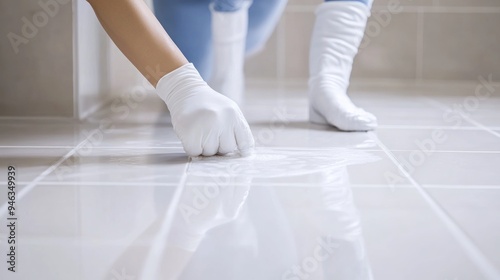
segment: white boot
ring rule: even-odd
[[[245,50],[248,25],[248,12],[251,2],[246,0],[241,9],[233,12],[223,12],[215,11],[211,4],[213,48],[214,55],[212,76],[209,83],[214,90],[228,97],[240,105],[243,99],[244,87],[244,72]]]
[[[347,95],[353,60],[363,37],[368,17],[370,16],[370,8],[363,3],[348,1],[334,1],[321,4],[316,11],[316,20],[313,32],[310,51],[309,108],[310,122],[333,125],[341,130],[350,131],[362,131],[373,130],[378,124],[375,116],[355,106]]]

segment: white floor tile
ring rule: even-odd
[[[427,190],[430,194],[442,207],[448,214],[463,230],[490,260],[498,267],[500,267],[500,244],[499,240],[500,232],[500,221],[497,214],[500,213],[500,206],[498,202],[500,199],[500,189],[480,189],[471,187],[471,189],[444,189],[436,187]]]
[[[436,279],[484,279],[474,264],[434,213],[420,196],[415,189],[406,188],[388,189],[356,189],[354,191],[354,200],[359,209],[363,225],[366,247],[372,266],[375,279]]]
[[[407,152],[393,152],[393,153],[406,170],[421,184],[448,185],[498,185],[500,181],[500,175],[498,167],[500,164],[500,154],[496,153],[431,153],[428,155],[420,151],[411,151]]]
[[[500,138],[482,130],[462,130],[435,128],[433,129],[413,129],[409,128],[401,129],[389,129],[381,128],[376,131],[377,138],[391,150],[419,150],[431,153],[441,151],[473,151],[500,152]]]
[[[182,151],[182,146],[179,140],[176,136],[171,125],[165,124],[158,124],[154,125],[148,124],[115,124],[110,129],[96,130],[91,141],[92,147],[103,148],[111,148],[115,147],[122,148],[138,149],[151,148],[167,148]]]
[[[7,170],[8,166],[15,166],[17,172],[15,180],[18,182],[30,182],[58,161],[64,155],[71,151],[71,148],[46,148],[42,149],[38,148],[0,148],[0,182],[6,182],[8,177]]]
[[[139,185],[146,184],[149,182],[166,184],[173,183],[177,183],[183,175],[188,158],[183,152],[177,150],[149,149],[102,149],[94,148],[89,150],[83,149],[78,151],[76,155],[63,162],[60,167],[44,179],[45,182],[100,182],[104,183],[109,182],[120,182],[135,183]]]
[[[244,158],[235,155],[188,159],[172,129],[165,105],[154,94],[125,107],[109,104],[83,122],[40,120],[0,120],[0,183],[7,184],[7,165],[17,167],[18,262],[20,272],[14,275],[6,271],[6,262],[0,262],[0,279],[79,279],[128,280],[135,279],[230,280],[234,279],[389,280],[465,280],[500,279],[498,204],[500,193],[500,137],[499,98],[493,95],[454,130],[445,107],[461,103],[473,93],[473,87],[384,85],[368,88],[354,86],[350,93],[355,103],[376,114],[382,127],[373,133],[345,133],[330,127],[308,123],[307,90],[303,85],[295,87],[262,85],[253,87],[247,93],[247,105],[242,109],[250,124],[256,141],[255,155]],[[0,190],[0,221],[6,221],[8,202],[6,187]],[[0,255],[7,254],[7,226],[0,226]],[[428,144],[437,129],[446,135],[446,141]],[[426,195],[427,191],[436,202],[438,209]],[[409,173],[400,174],[399,164]]]
[[[93,124],[87,124],[69,123],[65,121],[13,121],[10,123],[4,120],[0,122],[0,147],[10,146],[21,147],[25,146],[32,147],[40,146],[55,147],[61,146],[65,147],[77,145],[88,136],[95,127]]]

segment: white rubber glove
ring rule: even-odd
[[[175,132],[180,139],[186,153],[190,156],[211,156],[217,154],[227,154],[238,149],[243,156],[252,153],[254,145],[254,140],[248,124],[236,103],[215,91],[207,85],[191,62],[162,77],[156,87],[158,95],[165,101],[170,112],[173,127]]]

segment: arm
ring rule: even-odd
[[[230,153],[239,150],[243,155],[253,152],[254,140],[248,124],[236,103],[215,91],[209,87],[192,64],[190,64],[165,31],[147,5],[141,0],[88,0],[107,33],[125,55],[156,89],[157,93],[165,102],[170,112],[173,128],[180,140],[187,154],[191,156],[223,154]]]
[[[165,31],[152,12],[143,0],[88,0],[105,30],[118,47],[135,66],[149,81],[155,88],[160,78],[166,74],[188,63],[187,60]]]

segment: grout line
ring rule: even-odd
[[[158,272],[162,261],[162,257],[175,216],[180,199],[187,181],[187,171],[191,162],[191,158],[190,157],[185,166],[181,179],[177,185],[177,188],[171,200],[170,205],[166,209],[159,231],[153,239],[148,254],[145,259],[145,264],[139,279],[159,279]]]
[[[461,114],[464,119],[470,123],[478,127],[479,128],[484,130],[495,136],[500,138],[500,133],[499,133],[484,125],[469,117]]]
[[[381,152],[382,150],[378,148],[344,148],[340,147],[338,148],[322,147],[318,148],[310,147],[295,147],[297,146],[290,147],[282,146],[278,147],[258,146],[256,148],[273,148],[279,150],[288,150],[308,152],[309,151],[336,151],[340,149],[350,149],[359,151],[370,152]],[[144,151],[149,150],[172,150],[175,152],[184,153],[181,147],[122,147],[118,146],[116,147],[93,147],[93,150],[119,150],[136,151],[140,150]],[[500,153],[500,150],[435,150],[434,153],[478,153],[476,154],[494,153],[492,154]],[[70,148],[72,147],[42,146],[0,146],[0,149],[8,149],[12,148],[21,149],[57,149]],[[392,151],[401,152],[405,152],[420,151],[417,149],[391,149]],[[475,129],[481,131],[484,129]]]
[[[75,209],[77,209],[75,214],[75,218],[78,236],[84,236],[85,228],[84,230],[83,219],[84,221],[83,215],[84,217],[83,210],[83,204],[81,199],[82,195],[82,188],[78,186],[74,189],[74,196],[73,198],[75,202]],[[78,248],[84,248],[83,243],[83,238],[78,238],[78,239],[74,241],[78,243]],[[83,254],[78,254],[78,261],[80,264],[84,263],[84,258]],[[80,265],[79,267],[80,271],[79,271],[78,275],[83,275],[82,270],[81,272],[82,267]],[[82,280],[82,278],[79,278],[79,280]]]
[[[26,145],[28,146],[16,145],[11,145],[13,146],[7,145],[0,145],[0,149],[72,149],[75,147],[73,146],[42,146],[44,145],[38,146],[34,146]]]
[[[79,109],[80,101],[79,97],[80,89],[80,85],[81,79],[79,79],[80,74],[82,74],[80,70],[80,64],[79,53],[80,49],[79,44],[81,40],[79,29],[82,20],[80,14],[79,2],[73,0],[72,7],[72,11],[73,15],[72,20],[72,57],[73,61],[72,68],[73,74],[72,72],[73,83],[72,87],[73,109],[72,119],[79,120]]]
[[[380,148],[353,148],[337,147],[339,148],[332,147],[334,148],[324,147],[315,148],[309,147],[287,147],[283,146],[277,147],[258,146],[255,148],[271,148],[277,150],[285,150],[302,151],[306,152],[311,151],[337,151],[343,149],[350,150],[354,150],[362,152],[379,152],[384,151]],[[432,152],[441,153],[476,153],[480,154],[487,153],[500,153],[500,150],[443,150],[436,150]],[[405,152],[420,151],[419,149],[390,149],[393,151],[401,152]]]
[[[488,151],[487,149],[486,151],[482,150],[475,151],[449,150],[434,150],[433,153],[452,153],[463,154],[461,153],[470,154],[499,154],[500,152],[500,150]],[[397,152],[407,152],[420,151],[422,150],[415,149],[411,150],[399,149],[391,149],[392,151]]]
[[[427,13],[464,13],[468,14],[472,13],[479,14],[483,14],[500,13],[500,7],[454,7],[456,6],[440,7],[434,6],[402,6],[403,8],[400,13],[416,13],[420,11]],[[314,12],[316,8],[316,5],[290,5],[286,7],[286,11],[295,12],[300,12],[307,13]],[[374,5],[372,8],[372,12],[387,11],[389,6],[380,5]]]
[[[483,130],[499,138],[500,138],[500,133],[495,131],[492,129],[488,127],[473,119],[459,111],[456,112],[467,122],[475,126],[481,130]],[[444,112],[448,112],[452,111],[451,108],[438,101],[435,100],[428,97],[421,97],[425,100],[430,104],[436,108],[443,110]]]
[[[477,80],[438,79],[424,78],[425,84],[415,84],[415,78],[410,78],[406,79],[400,78],[359,78],[353,77],[352,81],[352,85],[358,87],[357,91],[359,91],[359,87],[365,87],[363,90],[366,90],[366,87],[378,87],[379,92],[371,92],[374,93],[382,93],[381,87],[384,87],[384,89],[397,90],[405,89],[409,87],[413,89],[420,89],[424,88],[428,90],[429,86],[436,87],[464,87],[477,85]],[[248,77],[247,82],[249,86],[257,85],[258,86],[276,86],[276,78],[256,78]],[[297,77],[292,79],[284,79],[281,83],[285,86],[291,87],[306,88],[308,77]],[[500,87],[500,80],[495,80],[490,84],[496,87]],[[449,96],[453,97],[458,95],[445,93],[441,96]],[[405,94],[402,96],[409,96],[411,95]]]
[[[421,83],[423,79],[423,47],[424,41],[423,43],[424,25],[424,15],[423,10],[419,7],[417,14],[417,39],[416,37],[417,42],[416,51],[417,51],[416,56],[416,81],[417,83]]]
[[[136,187],[140,182],[132,182],[128,181],[124,182],[117,181],[107,182],[90,181],[86,182],[70,182],[44,181],[37,184],[38,187],[50,186],[66,186],[91,187],[95,186],[104,187],[108,186],[109,187]],[[500,190],[500,185],[451,185],[429,184],[422,184],[421,186],[425,189],[439,189],[462,190]],[[308,183],[277,183],[260,182],[256,183],[252,183],[252,187],[291,187],[310,188],[314,184],[313,188],[327,186],[331,186],[331,183],[319,184],[314,182]],[[351,188],[365,188],[388,189],[392,187],[386,184],[350,184]],[[142,182],[140,186],[149,187],[175,187],[179,185],[179,183]],[[414,188],[414,185],[403,184],[401,185],[397,185],[397,188]],[[226,185],[237,186],[247,186],[247,183],[232,183]],[[186,183],[186,186],[194,186],[203,185],[203,183]],[[17,182],[17,185],[21,187],[30,183],[30,182]],[[6,184],[6,182],[0,182],[0,184]]]
[[[138,182],[134,182],[126,181],[122,182],[118,181],[105,182],[99,181],[54,181],[46,180],[48,181],[38,182],[36,186],[69,186],[67,187],[76,186],[139,186],[143,187],[154,186],[161,186],[168,187],[177,186],[178,183],[169,182],[165,183],[153,182],[143,182],[145,181]],[[30,181],[19,181],[15,183],[21,187],[30,183]],[[6,184],[7,182],[0,181],[0,184]]]
[[[432,126],[433,125],[428,126],[416,125],[415,126],[409,125],[379,125],[378,128],[387,129],[413,129],[417,130],[424,129],[433,129],[454,130],[470,130],[474,131],[478,130],[482,130],[482,128],[479,128],[475,126],[466,126],[454,127],[453,125],[445,126],[438,125]],[[489,127],[490,129],[495,130],[500,130],[500,127]]]
[[[500,190],[500,185],[445,185],[425,184],[421,184],[422,188],[427,189],[435,189],[456,190]],[[352,184],[350,188],[357,189],[389,189],[394,187],[390,187],[392,186],[381,184]],[[398,188],[414,188],[414,185],[403,184],[395,186]]]
[[[164,183],[154,182],[148,182],[140,181],[142,182],[119,181],[103,182],[99,181],[68,181],[64,182],[58,181],[44,181],[37,184],[39,186],[76,186],[80,187],[91,186],[97,186],[101,187],[108,186],[114,187],[118,186],[131,187],[137,186],[139,183],[143,186],[148,187],[154,187],[158,186],[165,187],[175,187],[179,185],[179,183],[169,182]],[[473,190],[478,189],[500,189],[500,185],[460,185],[452,184],[454,185],[432,184],[422,184],[421,186],[426,189],[469,189]],[[312,185],[317,186],[330,185],[330,183],[324,184],[317,184],[316,182],[304,183],[286,182],[282,183],[276,182],[271,183],[265,182],[252,183],[254,187],[266,186],[267,187],[306,187],[310,188]],[[351,184],[351,187],[356,188],[390,188],[390,185],[384,184]],[[30,181],[18,181],[16,184],[21,187],[30,183]],[[405,184],[397,185],[398,188],[406,188],[413,187],[413,185]],[[204,185],[201,183],[186,183],[186,185],[191,186]],[[249,185],[246,183],[231,183],[231,185],[239,186],[240,185],[245,186]],[[0,181],[0,184],[7,184],[7,181]],[[395,150],[390,150],[393,152],[398,152]]]
[[[95,104],[90,108],[84,111],[78,111],[79,117],[78,115],[78,120],[83,121],[88,121],[89,118],[94,116],[102,110],[107,106],[111,106],[114,100],[119,98],[117,96],[111,95],[107,95],[104,99],[104,100],[96,104]],[[124,94],[128,94],[130,92],[124,92]],[[126,95],[124,96],[128,96],[130,95]]]
[[[138,150],[175,150],[182,151],[183,153],[182,146],[174,147],[162,147],[136,146],[95,146],[97,147],[93,147],[93,149],[98,150],[115,149]],[[4,146],[0,146],[0,149],[54,149],[71,149],[75,146],[14,146],[2,145]]]
[[[56,162],[41,173],[32,181],[27,185],[22,190],[17,193],[16,198],[17,203],[32,190],[39,183],[46,177],[59,167],[62,163],[74,155],[82,146],[86,145],[90,138],[91,138],[98,132],[95,131],[86,138],[71,150],[63,156]],[[0,207],[0,217],[7,214],[7,203],[6,203]]]
[[[71,123],[77,121],[79,121],[72,117],[68,117],[48,116],[0,116],[0,121],[41,121],[39,122],[48,121],[60,121],[66,123]]]
[[[423,187],[427,189],[447,189],[466,190],[500,190],[500,185],[442,185],[424,184]]]
[[[500,153],[500,150],[480,150],[474,151],[476,150],[433,150],[434,153],[461,153],[484,154],[491,154],[491,153],[495,154]],[[325,148],[308,148],[286,147],[271,147],[277,150],[281,150],[279,149],[285,150],[302,151],[306,152],[311,151],[336,151],[343,148],[329,148],[331,149]],[[368,149],[360,148],[345,148],[349,150],[354,150],[362,152],[383,152],[383,149],[376,149],[372,148]],[[421,151],[418,149],[391,149],[392,151],[399,152],[406,152]],[[259,148],[271,148],[269,147],[256,147]]]
[[[51,186],[66,186],[70,187],[73,186],[83,187],[87,186],[112,187],[134,187],[138,186],[139,182],[134,182],[126,181],[122,182],[118,181],[106,182],[91,181],[85,182],[80,181],[76,182],[70,181],[66,182],[50,181],[44,181],[37,184],[38,187]],[[422,187],[426,189],[438,189],[461,190],[500,190],[500,185],[452,185],[430,184],[422,184]],[[309,183],[283,183],[275,182],[277,183],[260,182],[258,183],[253,183],[251,187],[289,187],[310,188],[314,184],[314,188],[327,187],[331,186],[331,183],[319,184],[313,182]],[[392,187],[386,184],[351,184],[350,188],[389,189]],[[155,187],[159,186],[166,187],[175,187],[179,185],[177,183],[142,182],[140,186],[147,187]],[[402,184],[397,186],[397,188],[414,188],[414,185]],[[247,186],[247,183],[232,183],[226,185],[237,186]],[[194,186],[203,185],[202,183],[186,183],[186,186]],[[29,184],[30,182],[19,181],[16,185],[21,186]],[[0,182],[0,184],[6,184],[6,182]]]
[[[401,173],[416,189],[420,195],[438,217],[444,224],[451,234],[477,267],[486,279],[491,280],[500,279],[500,273],[484,254],[482,253],[470,238],[453,220],[447,213],[428,193],[403,167],[392,153],[378,138],[374,133],[370,132],[371,135],[380,147],[397,167]]]

